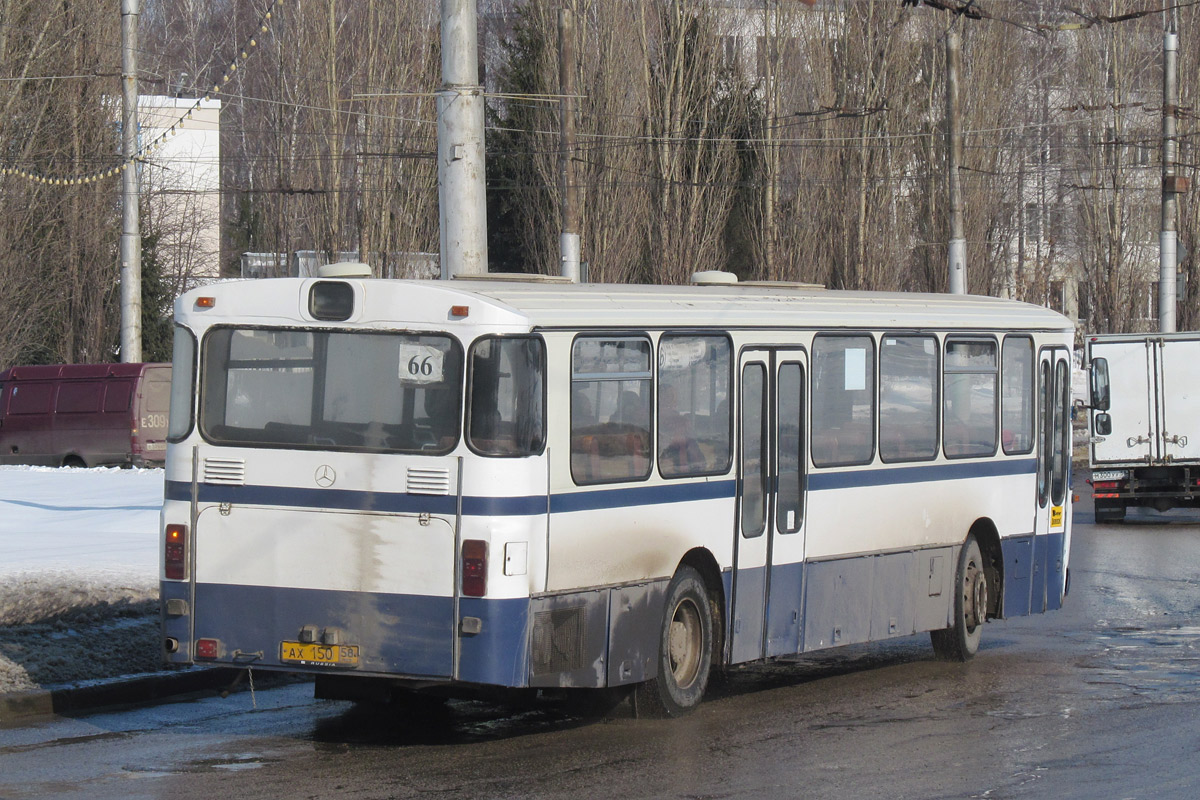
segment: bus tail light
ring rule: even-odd
[[[486,594],[487,572],[487,542],[480,540],[463,540],[461,554],[462,560],[462,591],[464,596],[473,597],[482,597]]]
[[[165,529],[164,574],[165,578],[175,580],[181,580],[185,578],[186,570],[186,546],[187,526],[178,524],[169,524]]]

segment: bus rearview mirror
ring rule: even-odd
[[[1099,411],[1107,411],[1110,407],[1110,390],[1108,364],[1106,358],[1094,358],[1091,363],[1091,387],[1092,407]]]

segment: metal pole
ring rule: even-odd
[[[139,0],[121,0],[122,66],[122,98],[123,102],[122,135],[124,166],[122,173],[122,232],[120,242],[120,290],[121,312],[120,355],[122,362],[140,362],[142,358],[141,339],[141,249],[139,219],[139,174],[133,159],[138,149],[138,129],[137,106],[138,92],[136,55]]]
[[[561,120],[560,155],[562,231],[560,236],[561,274],[574,282],[580,282],[580,215],[574,165],[575,139],[575,123],[574,84],[575,62],[573,17],[570,8],[559,8],[558,22],[559,26],[560,88],[562,95],[560,106]]]
[[[441,277],[445,279],[460,275],[486,274],[488,264],[485,183],[483,89],[478,82],[477,28],[475,0],[441,0],[442,87],[437,98]]]
[[[948,184],[950,223],[950,236],[948,250],[948,291],[952,294],[966,294],[966,247],[963,220],[963,204],[959,174],[962,152],[961,125],[959,115],[959,87],[958,82],[961,45],[961,39],[956,18],[949,28],[946,39],[947,73]]]
[[[1167,333],[1176,331],[1177,251],[1175,163],[1176,157],[1176,127],[1177,89],[1176,59],[1178,40],[1171,16],[1167,15],[1165,22],[1167,29],[1164,33],[1162,152],[1162,199],[1160,247],[1159,311],[1159,326],[1161,332]]]

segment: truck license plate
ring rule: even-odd
[[[280,658],[281,662],[310,666],[352,667],[359,666],[359,647],[351,645],[329,645],[288,641],[282,641],[280,647]]]

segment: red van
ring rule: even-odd
[[[170,390],[170,363],[117,363],[104,364],[17,366],[0,373],[0,464],[89,467],[103,465],[159,466],[164,462]]]

